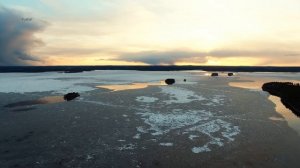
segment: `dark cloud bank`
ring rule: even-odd
[[[172,65],[179,61],[189,62],[202,63],[206,63],[208,60],[208,56],[219,58],[242,57],[262,58],[265,59],[265,64],[274,63],[272,64],[285,63],[291,63],[294,61],[298,61],[300,57],[300,52],[280,50],[273,49],[275,50],[259,50],[255,51],[247,50],[214,50],[210,52],[204,52],[186,51],[182,50],[166,51],[151,51],[132,53],[126,53],[120,54],[116,60],[119,60],[133,62],[142,62],[147,64],[154,65],[167,64]]]
[[[177,61],[184,60],[192,59],[197,58],[198,62],[203,63],[207,61],[204,54],[202,53],[197,52],[181,51],[166,51],[162,52],[158,51],[148,51],[146,52],[131,53],[123,54],[118,58],[121,60],[123,60],[131,62],[141,62],[152,65],[166,64],[170,64],[171,65],[176,63]]]
[[[29,54],[30,50],[34,47],[42,44],[42,42],[34,37],[35,33],[44,29],[46,24],[44,22],[33,19],[32,20],[28,19],[23,19],[27,17],[23,15],[22,12],[0,6],[0,66],[17,65],[25,65],[29,62],[38,61],[38,60]]]

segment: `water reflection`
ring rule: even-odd
[[[274,104],[275,102],[276,108],[275,106],[276,111],[280,113],[288,123],[289,126],[295,130],[300,134],[300,122],[298,117],[290,110],[284,106],[281,102],[280,98],[272,95],[270,95],[269,98]]]
[[[292,82],[297,83],[300,81],[296,80],[288,80],[284,79],[268,78],[248,77],[242,77],[238,79],[240,80],[238,81],[234,81],[229,83],[229,85],[233,87],[237,87],[241,88],[257,90],[261,90],[263,84],[269,82],[279,81],[284,82]]]
[[[283,119],[287,122],[289,126],[300,134],[300,121],[298,117],[290,110],[283,105],[280,98],[272,95],[270,95],[268,99],[275,104],[275,111],[282,115],[283,118],[271,117],[268,119],[275,121],[282,121]],[[237,87],[246,89],[257,90],[262,90],[261,88],[264,83],[268,82],[277,81],[288,82],[292,82],[299,83],[299,81],[295,80],[288,80],[276,79],[278,80],[267,78],[260,78],[250,77],[248,78],[242,78],[242,80],[240,81],[230,82],[229,85],[233,87]]]
[[[121,91],[125,90],[140,89],[147,88],[149,86],[159,86],[166,85],[164,81],[159,81],[161,82],[153,83],[133,83],[129,84],[113,85],[100,85],[96,87],[101,88],[103,88],[108,89],[114,91]]]
[[[242,80],[244,81],[236,82],[230,82],[229,85],[233,87],[237,87],[246,89],[261,90],[261,88],[264,83],[264,81],[260,80],[253,81],[247,80]]]
[[[31,106],[41,104],[45,104],[56,103],[63,102],[65,101],[63,97],[64,96],[47,96],[49,97],[44,97],[39,99],[26,101],[22,101],[18,102],[5,105],[4,107],[9,108],[14,108],[18,107]],[[27,109],[26,107],[25,109]]]

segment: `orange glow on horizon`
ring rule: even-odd
[[[90,57],[84,58],[79,58],[61,57],[51,57],[42,62],[38,62],[33,64],[36,65],[51,65],[49,66],[56,65],[60,66],[69,65],[108,65],[149,65],[144,63],[138,62],[134,62],[109,60],[100,60],[97,58]]]
[[[80,58],[60,57],[50,57],[41,62],[31,62],[32,65],[41,66],[51,66],[55,65],[62,66],[66,66],[70,65],[73,66],[78,65],[76,66],[84,65],[82,66],[89,65],[109,65],[116,66],[120,65],[127,66],[151,66],[151,64],[147,64],[142,62],[135,62],[112,60],[101,60],[94,58],[89,57],[78,59]],[[234,58],[211,58],[206,61],[207,62],[201,63],[185,61],[179,61],[174,64],[158,64],[166,66],[170,65],[183,66],[189,66],[187,65],[194,66],[299,66],[296,61],[294,64],[286,63],[282,63],[264,64],[264,59],[253,58],[245,57],[238,57]]]

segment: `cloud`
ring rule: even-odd
[[[114,54],[119,52],[112,50],[114,49],[106,48],[76,48],[72,46],[67,46],[69,47],[47,47],[47,50],[43,51],[37,51],[36,53],[40,54],[38,55],[49,56],[62,56],[67,55],[71,56],[75,58],[89,56],[95,54],[103,54],[109,55]]]
[[[130,53],[121,53],[115,60],[121,61],[136,62],[140,62],[148,64],[153,65],[167,64],[172,65],[178,62],[187,62],[200,64],[204,64],[208,62],[210,58],[220,59],[229,58],[243,58],[247,59],[248,57],[259,59],[263,59],[265,64],[280,63],[285,57],[286,61],[284,62],[292,62],[293,59],[299,59],[300,52],[296,51],[280,50],[245,50],[223,49],[218,50],[213,50],[209,52],[193,51],[176,50],[166,51],[150,51]]]
[[[148,51],[144,52],[130,53],[121,54],[118,58],[118,60],[126,61],[131,62],[140,62],[153,65],[166,64],[175,64],[176,62],[188,59],[192,59],[197,58],[198,62],[200,63],[204,63],[207,61],[204,54],[199,52],[187,51]]]
[[[241,50],[227,49],[223,49],[221,50],[214,50],[210,52],[209,52],[206,54],[210,56],[221,57],[233,57],[237,56],[242,57],[249,57],[249,56],[253,57],[257,57],[266,56],[266,57],[271,56],[275,58],[275,57],[292,56],[299,56],[300,52],[298,51],[284,50],[272,49],[274,50],[267,49],[269,50],[253,50],[255,49],[249,50]]]
[[[31,62],[39,61],[38,59],[30,55],[31,49],[42,44],[42,41],[34,37],[35,33],[44,29],[46,25],[46,23],[35,19],[26,17],[23,13],[16,10],[0,6],[0,66],[9,65],[25,65]]]

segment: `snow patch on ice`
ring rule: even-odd
[[[121,139],[119,140],[117,141],[119,142],[125,142],[126,140]]]
[[[136,127],[136,129],[138,133],[132,137],[134,138],[132,139],[140,139],[141,138],[141,134],[149,133],[147,132],[149,131],[144,128],[140,126],[138,127]]]
[[[92,155],[87,155],[86,160],[88,161],[94,158]]]
[[[157,101],[158,99],[159,98],[152,97],[142,96],[138,96],[137,98],[136,96],[136,101],[144,103],[152,103]]]
[[[206,146],[202,146],[204,147],[194,147],[192,148],[192,152],[197,154],[203,152],[209,152],[212,150],[210,149]]]
[[[133,135],[133,139],[140,139],[141,135],[142,134],[138,133],[134,136]]]
[[[207,142],[202,143],[192,148],[192,152],[197,153],[204,152],[208,152],[213,150],[209,147],[214,146],[222,147],[226,143],[234,141],[234,137],[240,133],[240,130],[238,126],[235,126],[230,123],[223,120],[219,119],[210,112],[202,110],[198,111],[189,110],[185,111],[178,109],[174,109],[170,112],[166,113],[158,112],[156,113],[147,111],[138,113],[136,114],[141,116],[141,118],[149,127],[146,129],[142,127],[138,127],[137,129],[139,133],[135,136],[141,137],[139,136],[144,133],[149,133],[154,136],[159,136],[170,133],[171,131],[175,130],[179,132],[178,135],[184,135],[189,134],[188,138],[196,143],[200,143],[195,140],[201,137],[206,136],[209,138]]]
[[[208,120],[211,115],[211,113],[204,111],[190,111],[182,112],[175,109],[172,112],[168,113],[154,113],[150,112],[138,113],[136,114],[141,115],[141,117],[147,125],[151,126],[150,127],[147,132],[151,132],[152,135],[161,135],[170,132],[171,130],[178,129],[183,127],[192,125],[197,123],[200,121],[204,120]]]
[[[141,126],[136,128],[138,132],[143,133],[148,133],[148,131],[142,127]]]
[[[200,136],[194,135],[189,135],[189,139],[192,140],[193,140],[198,137]]]
[[[193,91],[182,88],[171,86],[163,86],[165,87],[160,87],[163,94],[170,96],[170,100],[167,100],[163,101],[167,104],[178,103],[189,103],[193,101],[198,101],[205,100],[205,98],[196,94]]]
[[[132,144],[126,144],[122,146],[117,148],[117,149],[121,151],[126,150],[134,150],[136,147],[136,145]]]
[[[214,103],[220,105],[224,105],[225,99],[226,96],[224,95],[214,95],[212,99],[210,100]]]
[[[240,133],[239,127],[238,126],[234,126],[230,123],[222,120],[220,119],[215,119],[203,124],[192,127],[187,129],[186,131],[193,132],[198,132],[204,134],[205,134],[210,137],[210,141],[203,145],[199,147],[195,147],[192,149],[195,154],[196,152],[194,151],[198,151],[198,153],[202,151],[210,151],[209,145],[216,145],[220,147],[225,145],[223,144],[226,142],[234,141],[234,136],[235,136]]]
[[[159,143],[160,146],[164,146],[169,147],[173,146],[173,143]]]

